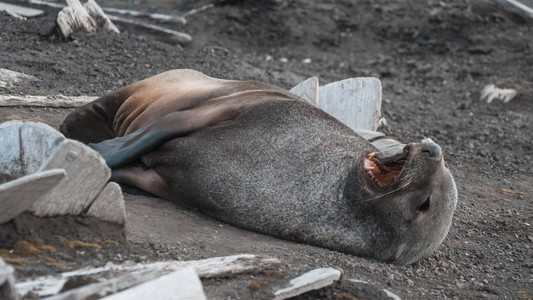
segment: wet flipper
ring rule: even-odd
[[[165,142],[174,137],[170,132],[156,132],[152,133],[154,123],[123,137],[118,137],[101,142],[87,145],[101,154],[108,166],[113,169],[126,165],[136,160],[145,154],[156,149]]]
[[[128,164],[138,159],[144,155],[155,150],[167,141],[171,139],[187,135],[197,130],[229,120],[233,119],[238,115],[242,105],[235,102],[233,103],[226,103],[220,106],[215,103],[208,105],[201,106],[195,109],[175,112],[167,115],[159,120],[130,134],[103,141],[99,143],[89,144],[89,146],[101,154],[110,168],[114,169]]]
[[[113,170],[111,180],[123,185],[129,186],[162,198],[169,199],[170,195],[170,189],[164,180],[152,169],[146,169],[138,165],[128,165],[123,167]]]

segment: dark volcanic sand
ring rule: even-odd
[[[115,246],[105,245],[100,249],[66,250],[58,246],[57,260],[69,264],[49,266],[42,263],[43,255],[29,259],[32,263],[16,268],[19,278],[91,265],[98,266],[110,261],[150,261],[156,259],[194,259],[241,253],[255,253],[275,256],[283,259],[282,274],[274,270],[228,278],[204,280],[205,291],[210,298],[263,298],[262,291],[256,291],[257,281],[269,283],[316,267],[329,266],[343,268],[346,277],[369,281],[394,292],[404,299],[469,298],[511,299],[533,297],[533,143],[533,25],[516,16],[504,13],[480,0],[426,1],[334,1],[283,0],[279,1],[233,1],[189,17],[187,27],[169,24],[163,26],[191,33],[195,41],[184,47],[165,43],[163,38],[140,32],[76,34],[72,41],[58,41],[38,36],[45,18],[22,21],[2,15],[0,19],[0,66],[39,77],[41,82],[0,89],[0,93],[33,94],[100,95],[148,76],[173,68],[194,68],[215,77],[262,80],[288,88],[311,76],[319,76],[322,84],[350,77],[376,76],[382,79],[385,116],[390,126],[390,133],[408,143],[429,136],[443,147],[448,165],[456,179],[460,197],[451,233],[434,254],[409,266],[389,265],[314,247],[287,242],[235,228],[154,198],[126,195],[128,222],[126,229],[128,241]],[[178,14],[208,1],[129,1],[107,0],[98,2],[103,6]],[[69,109],[0,108],[0,120],[19,119],[42,121],[57,127]],[[488,104],[478,100],[480,90],[488,84],[517,89],[520,95],[507,105],[499,101]],[[361,297],[375,297],[340,284],[335,288],[310,294],[307,298],[325,297],[342,299],[349,294]],[[85,236],[88,242],[95,242],[105,229],[93,227],[91,219],[71,223],[93,231],[96,236]],[[0,242],[0,248],[9,248],[22,234]],[[54,234],[61,235],[61,228],[53,227],[60,232],[45,235],[54,244]],[[67,238],[76,239],[75,232],[66,232]],[[32,235],[44,235],[35,228]],[[302,63],[304,58],[311,58],[311,63]],[[0,232],[9,231],[6,224]]]

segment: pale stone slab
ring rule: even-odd
[[[76,215],[84,211],[100,192],[110,178],[110,170],[105,163],[104,159],[95,151],[83,144],[77,141],[66,139],[59,145],[51,156],[43,164],[39,170],[41,171],[58,168],[66,169],[66,177],[59,183],[58,187],[46,195],[33,205],[32,209],[36,215],[41,216],[66,215]]]
[[[26,122],[21,126],[20,133],[20,139],[22,143],[22,165],[24,174],[31,174],[36,172],[40,168],[43,163],[52,153],[65,138],[61,133],[48,125],[43,123],[31,122]]]
[[[290,92],[298,96],[315,106],[318,106],[318,100],[319,82],[318,77],[311,77],[300,83],[291,89]]]
[[[42,277],[29,281],[17,283],[16,287],[19,293],[24,296],[30,291],[40,297],[43,297],[57,294],[68,279],[77,276],[83,276],[111,271],[116,272],[132,272],[152,270],[158,270],[158,275],[164,275],[173,272],[189,268],[193,268],[200,278],[210,278],[220,276],[226,276],[232,274],[237,274],[252,270],[259,270],[281,264],[279,260],[275,258],[259,256],[250,254],[240,254],[231,256],[210,258],[208,259],[188,261],[167,261],[143,264],[127,265],[106,265],[105,267],[84,269],[63,273],[57,276],[48,276]]]
[[[359,135],[365,139],[369,141],[371,141],[377,138],[384,137],[385,135],[384,133],[370,130],[360,129],[355,129],[354,131]]]
[[[318,107],[345,124],[353,130],[357,129],[376,130],[378,127],[378,121],[381,115],[381,100],[382,96],[381,89],[381,83],[379,79],[370,77],[362,77],[360,78],[352,78],[340,81],[334,82],[319,88]]]
[[[0,224],[6,223],[25,211],[31,208],[33,204],[41,198],[49,191],[56,187],[58,184],[66,175],[65,171],[61,169],[52,169],[54,170],[45,171],[25,176],[0,185]]]
[[[141,300],[150,299],[187,300],[191,299],[200,300],[205,300],[206,298],[201,281],[193,268],[188,268],[183,270],[173,272],[169,274],[128,289],[119,293],[107,297],[101,298],[104,300]]]
[[[43,10],[35,9],[6,3],[0,2],[0,11],[9,11],[25,17],[36,17],[41,15],[45,12]]]
[[[17,293],[15,286],[14,269],[12,266],[6,264],[0,256],[0,299],[5,300],[18,300],[19,296]]]
[[[341,278],[342,274],[340,270],[332,268],[321,268],[319,269],[315,269],[304,274],[291,280],[290,281],[287,287],[277,290],[274,294],[274,300],[280,300],[290,298],[304,293],[313,290],[325,287],[330,285]]]
[[[23,175],[23,171],[21,161],[20,127],[24,124],[18,120],[13,120],[6,122],[0,124],[0,174],[8,175],[15,178]]]
[[[380,152],[380,155],[382,155],[386,157],[390,157],[398,154],[403,153],[403,150],[406,145],[399,142],[395,140],[387,138],[383,138],[385,139],[380,139],[372,142],[372,145],[377,148]]]
[[[92,216],[105,221],[122,225],[125,224],[126,218],[126,214],[124,201],[122,191],[120,187],[117,183],[113,182],[109,182],[97,197],[95,201],[91,205],[87,213],[88,216]]]

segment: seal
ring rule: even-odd
[[[172,70],[129,85],[79,108],[68,115],[59,129],[65,136],[86,143],[101,154],[113,171],[111,180],[137,188],[188,207],[196,208],[218,219],[237,226],[289,240],[311,244],[356,255],[399,264],[409,264],[432,252],[443,240],[448,232],[457,200],[457,194],[454,179],[445,165],[441,148],[429,140],[406,145],[401,151],[384,155],[370,143],[336,119],[285,90],[265,83],[214,79],[194,70]]]

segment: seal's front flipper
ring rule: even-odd
[[[98,152],[105,160],[108,166],[113,169],[127,164],[137,159],[141,156],[149,151],[145,152],[143,146],[149,146],[149,142],[154,142],[146,138],[142,139],[143,135],[149,130],[151,125],[150,125],[128,135],[107,140],[97,143],[89,143],[88,146]]]
[[[205,105],[201,105],[194,109],[175,112],[169,114],[149,125],[123,137],[119,137],[93,144],[88,145],[101,154],[104,158],[108,166],[113,169],[123,166],[138,159],[142,156],[156,149],[167,141],[171,139],[187,135],[195,131],[206,127],[215,125],[225,121],[234,119],[239,114],[242,104],[236,101],[220,105],[216,102]]]

